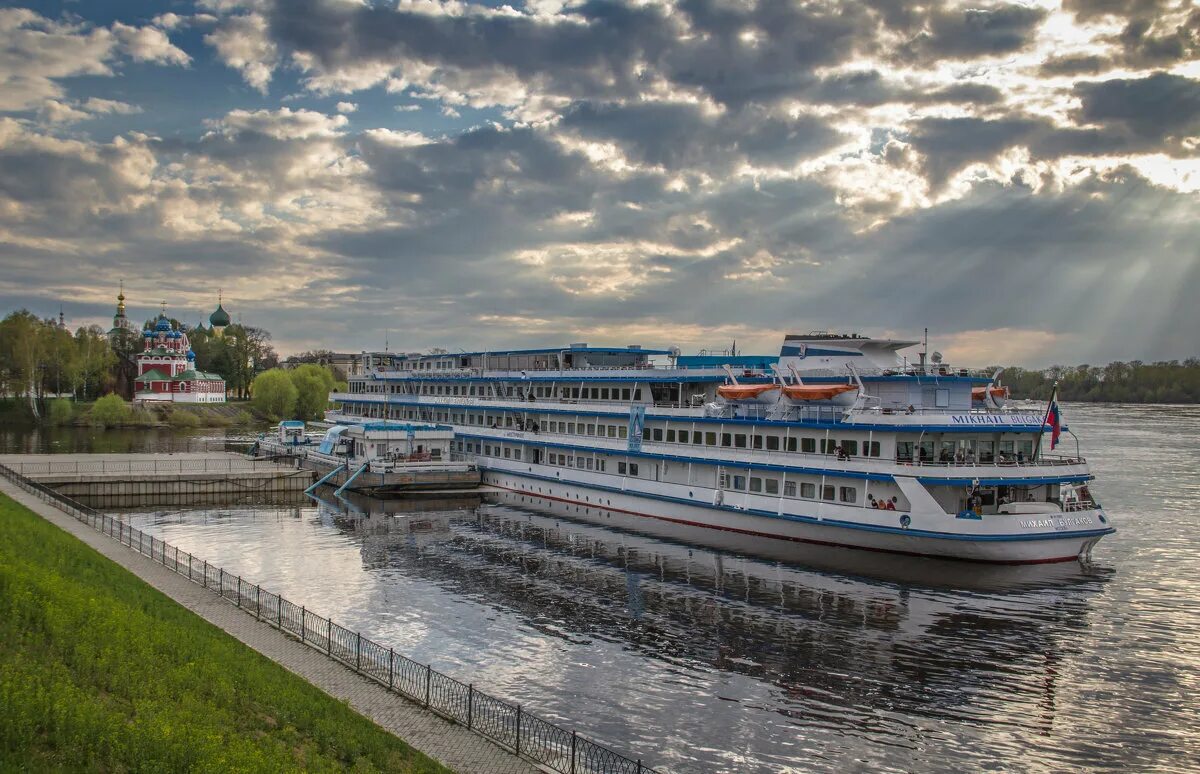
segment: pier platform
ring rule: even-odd
[[[274,461],[249,459],[236,453],[220,452],[173,453],[151,453],[0,455],[0,464],[70,497],[83,500],[125,498],[143,505],[156,498],[184,495],[231,495],[252,494],[271,495],[303,491],[315,478],[313,471]]]

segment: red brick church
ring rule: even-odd
[[[134,384],[134,401],[152,402],[224,403],[226,398],[225,383],[221,376],[195,370],[195,355],[191,350],[187,334],[181,330],[175,330],[163,311],[153,328],[143,330],[144,350],[136,356],[137,374]]]

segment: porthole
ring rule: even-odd
[[[903,528],[908,528],[911,523],[911,519],[909,515],[905,514],[900,517],[899,522]]]

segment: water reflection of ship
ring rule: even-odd
[[[1103,582],[1103,575],[1053,566],[1033,575],[1034,568],[974,568],[983,572],[1011,569],[1009,576],[990,575],[985,589],[965,594],[711,550],[610,527],[619,514],[535,501],[514,493],[474,509],[390,511],[388,518],[329,512],[332,523],[360,538],[365,562],[372,567],[398,567],[519,617],[528,625],[552,636],[579,642],[593,638],[614,641],[654,659],[690,666],[701,664],[767,681],[782,688],[780,711],[792,718],[875,712],[878,707],[930,716],[990,713],[988,708],[971,706],[974,696],[988,693],[998,684],[1022,694],[1038,707],[1019,722],[1039,724],[1052,721],[1060,631],[1085,629],[1089,594]],[[1014,675],[1012,664],[1023,663],[1027,668]]]
[[[332,500],[314,496],[318,506],[318,518],[324,524],[361,537],[364,560],[367,567],[380,567],[386,565],[390,547],[399,542],[417,548],[438,543],[452,537],[451,522],[473,513],[482,501],[478,493],[455,493],[447,495],[399,498],[372,498],[359,493],[347,492]]]

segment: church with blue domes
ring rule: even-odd
[[[225,380],[218,375],[195,370],[195,356],[185,331],[175,329],[166,315],[165,306],[153,326],[143,329],[143,351],[136,356],[137,374],[134,384],[134,400],[147,402],[224,403],[226,398]]]

